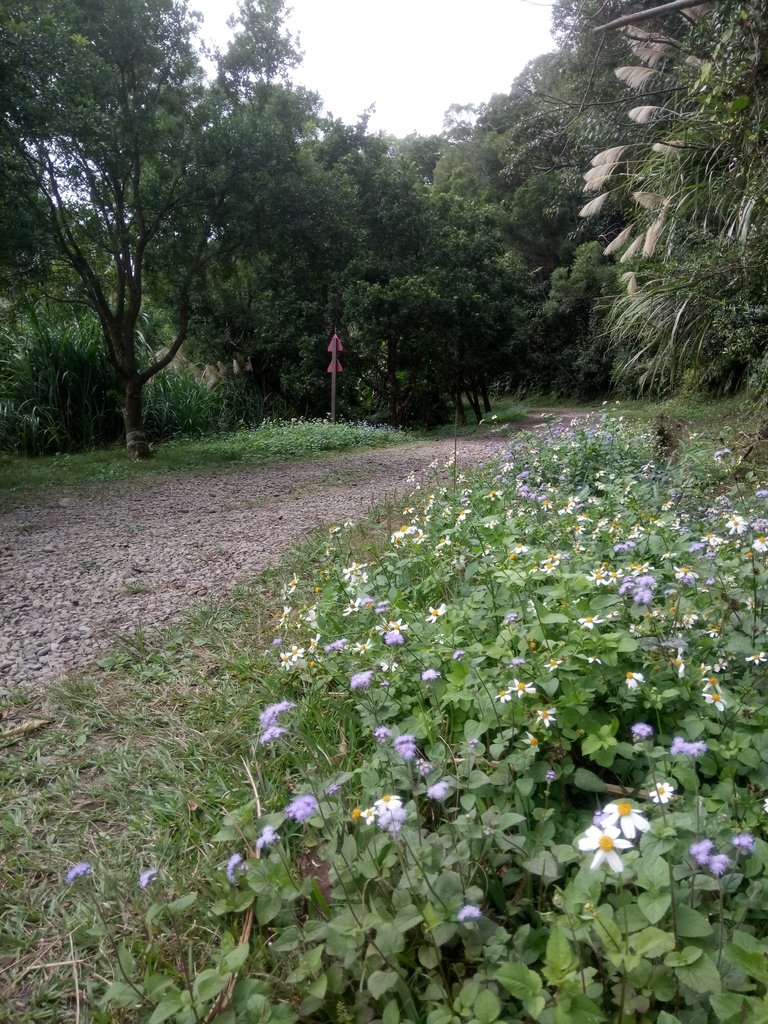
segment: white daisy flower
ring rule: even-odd
[[[653,803],[660,804],[665,804],[670,801],[676,788],[665,782],[659,782],[652,787],[650,793],[650,798]]]
[[[596,851],[590,866],[593,871],[605,862],[614,872],[621,873],[624,867],[617,850],[630,848],[632,844],[626,839],[621,838],[619,829],[610,824],[602,829],[593,825],[588,828],[584,836],[578,840],[578,848],[583,851]]]
[[[639,813],[627,799],[616,802],[610,803],[602,810],[605,816],[602,820],[603,827],[608,826],[618,826],[624,836],[630,840],[635,838],[637,832],[646,832],[650,827],[650,822]]]

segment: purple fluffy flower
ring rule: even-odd
[[[381,725],[383,726],[378,726],[372,731],[375,738],[379,743],[384,742],[391,736],[391,731],[388,727]]]
[[[633,738],[636,742],[651,738],[654,733],[653,727],[647,723],[639,722],[633,724],[630,729]]]
[[[352,675],[350,682],[350,688],[354,690],[355,689],[367,688],[370,684],[373,674],[373,670],[366,670]]]
[[[444,800],[450,790],[451,786],[447,780],[440,780],[427,788],[426,794],[430,800],[440,801]]]
[[[390,603],[388,599],[381,599],[377,604],[374,610],[376,614],[382,614],[388,607]]]
[[[402,734],[393,741],[394,748],[397,754],[407,761],[413,761],[417,754],[417,744],[414,736],[409,734]]]
[[[317,812],[319,805],[317,799],[311,794],[298,796],[288,804],[284,810],[286,817],[299,822],[302,822],[309,819]]]
[[[696,863],[700,865],[707,865],[710,861],[714,844],[712,840],[708,839],[703,839],[689,846],[689,853]]]
[[[279,716],[283,713],[296,707],[295,703],[288,700],[284,700],[267,707],[259,716],[261,727],[265,730],[276,724]]]
[[[458,661],[462,660],[466,653],[463,649],[458,649],[452,653],[452,660]]]
[[[440,672],[434,669],[430,668],[425,670],[421,673],[421,679],[424,681],[432,681],[440,678]]]
[[[344,649],[348,645],[348,640],[345,638],[340,638],[324,646],[324,651],[327,653]]]
[[[510,667],[517,667],[526,663],[526,658],[518,656],[512,659],[510,663]]]
[[[266,825],[263,829],[255,844],[257,850],[261,850],[268,846],[273,844],[277,840],[278,836],[276,831],[272,826]]]
[[[754,852],[756,845],[756,840],[750,833],[741,833],[733,836],[732,840],[732,844],[739,852],[748,853]]]
[[[232,884],[234,884],[236,880],[236,872],[243,864],[243,856],[239,853],[235,853],[230,856],[226,865],[226,874],[228,881]]]
[[[65,877],[66,884],[71,884],[76,878],[91,876],[92,870],[92,865],[88,862],[78,862],[71,867]]]
[[[406,809],[397,803],[393,805],[383,808],[378,812],[377,819],[378,825],[392,835],[397,835],[400,831],[406,819],[407,815]]]
[[[697,758],[702,756],[707,753],[708,749],[706,742],[702,741],[686,741],[679,737],[675,737],[670,753],[677,753],[692,758]],[[677,750],[673,749],[678,740],[681,741]]]
[[[725,854],[720,853],[710,857],[708,864],[709,871],[718,878],[728,871],[731,864],[730,858]]]
[[[511,611],[504,616],[503,621],[503,625],[509,624],[515,622],[519,618],[519,614],[515,611]]]
[[[461,923],[478,919],[482,917],[482,912],[478,907],[468,904],[459,909],[456,920]]]
[[[404,637],[397,629],[384,634],[384,643],[388,646],[399,646],[404,644]]]
[[[279,725],[271,725],[263,731],[258,740],[259,745],[265,745],[275,741],[286,734],[287,730]]]
[[[755,494],[756,497],[762,499],[768,497],[768,489],[758,489]]]
[[[433,765],[429,761],[424,758],[418,758],[415,763],[416,768],[420,775],[425,776],[429,774],[433,770]]]

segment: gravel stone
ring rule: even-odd
[[[410,493],[409,474],[433,473],[428,467],[436,460],[441,468],[454,454],[453,438],[343,454],[313,460],[186,477],[147,477],[139,483],[115,483],[65,496],[40,494],[0,513],[0,695],[12,686],[48,683],[73,670],[84,670],[121,635],[149,631],[174,619],[200,600],[217,600],[282,558],[317,526],[363,518],[372,508]],[[503,430],[459,440],[456,450],[458,470],[498,455],[506,445],[507,433]]]
[[[164,625],[197,602],[218,599],[281,558],[317,526],[361,517],[376,505],[409,491],[408,475],[424,471],[435,458],[442,464],[454,453],[452,439],[335,455],[309,462],[274,464],[259,468],[186,477],[149,477],[137,484],[119,483],[62,497],[43,494],[0,513],[0,687],[42,683],[57,679],[67,671],[84,669],[119,636]],[[459,465],[481,460],[499,452],[501,439],[461,440],[458,451]]]

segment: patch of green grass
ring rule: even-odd
[[[244,761],[259,774],[258,760],[267,761],[265,793],[278,791],[278,802],[289,797],[295,780],[290,764],[256,749],[260,709],[286,696],[282,679],[264,675],[265,657],[274,662],[272,640],[280,628],[274,613],[288,572],[278,568],[223,603],[199,606],[172,628],[147,637],[140,632],[119,642],[98,668],[38,694],[21,691],[4,706],[2,729],[38,719],[51,723],[5,744],[0,761],[0,790],[5,794],[0,836],[3,890],[0,894],[0,1023],[9,1024],[66,1024],[87,1019],[98,1024],[121,1024],[136,1019],[115,1009],[77,1019],[74,980],[77,973],[83,1003],[88,980],[115,957],[103,928],[93,926],[94,908],[80,889],[63,884],[68,867],[81,860],[95,863],[100,877],[99,913],[116,939],[132,940],[125,921],[141,919],[151,900],[136,887],[139,873],[150,865],[162,865],[170,899],[194,889],[209,906],[222,893],[223,865],[232,848],[211,843],[226,814],[248,788]],[[317,692],[306,727],[324,749],[337,749],[339,770],[352,763],[360,745],[353,727],[346,730],[337,713],[338,694]],[[387,511],[345,532],[348,544],[361,554],[388,538],[392,517]],[[316,570],[326,534],[312,538],[291,557],[291,570],[309,575]],[[219,939],[203,925],[184,934],[185,953],[204,962]]]
[[[263,465],[271,462],[313,458],[323,454],[411,441],[415,437],[404,432],[355,424],[331,424],[323,420],[294,420],[286,422],[268,422],[256,429],[202,439],[186,439],[155,446],[152,460],[130,463],[122,447],[79,454],[32,458],[0,454],[0,495],[53,488],[86,487],[120,480],[135,480],[162,474],[202,473]]]

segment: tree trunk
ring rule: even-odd
[[[482,397],[484,412],[487,414],[492,412],[492,408],[486,382],[483,378],[480,383],[480,389]]]
[[[482,419],[482,415],[479,402],[473,388],[468,385],[465,388],[465,392],[467,400],[476,418],[478,425]]]
[[[142,381],[126,381],[125,388],[125,404],[123,410],[127,454],[130,460],[143,460],[151,458],[152,454],[144,430],[142,408]]]

